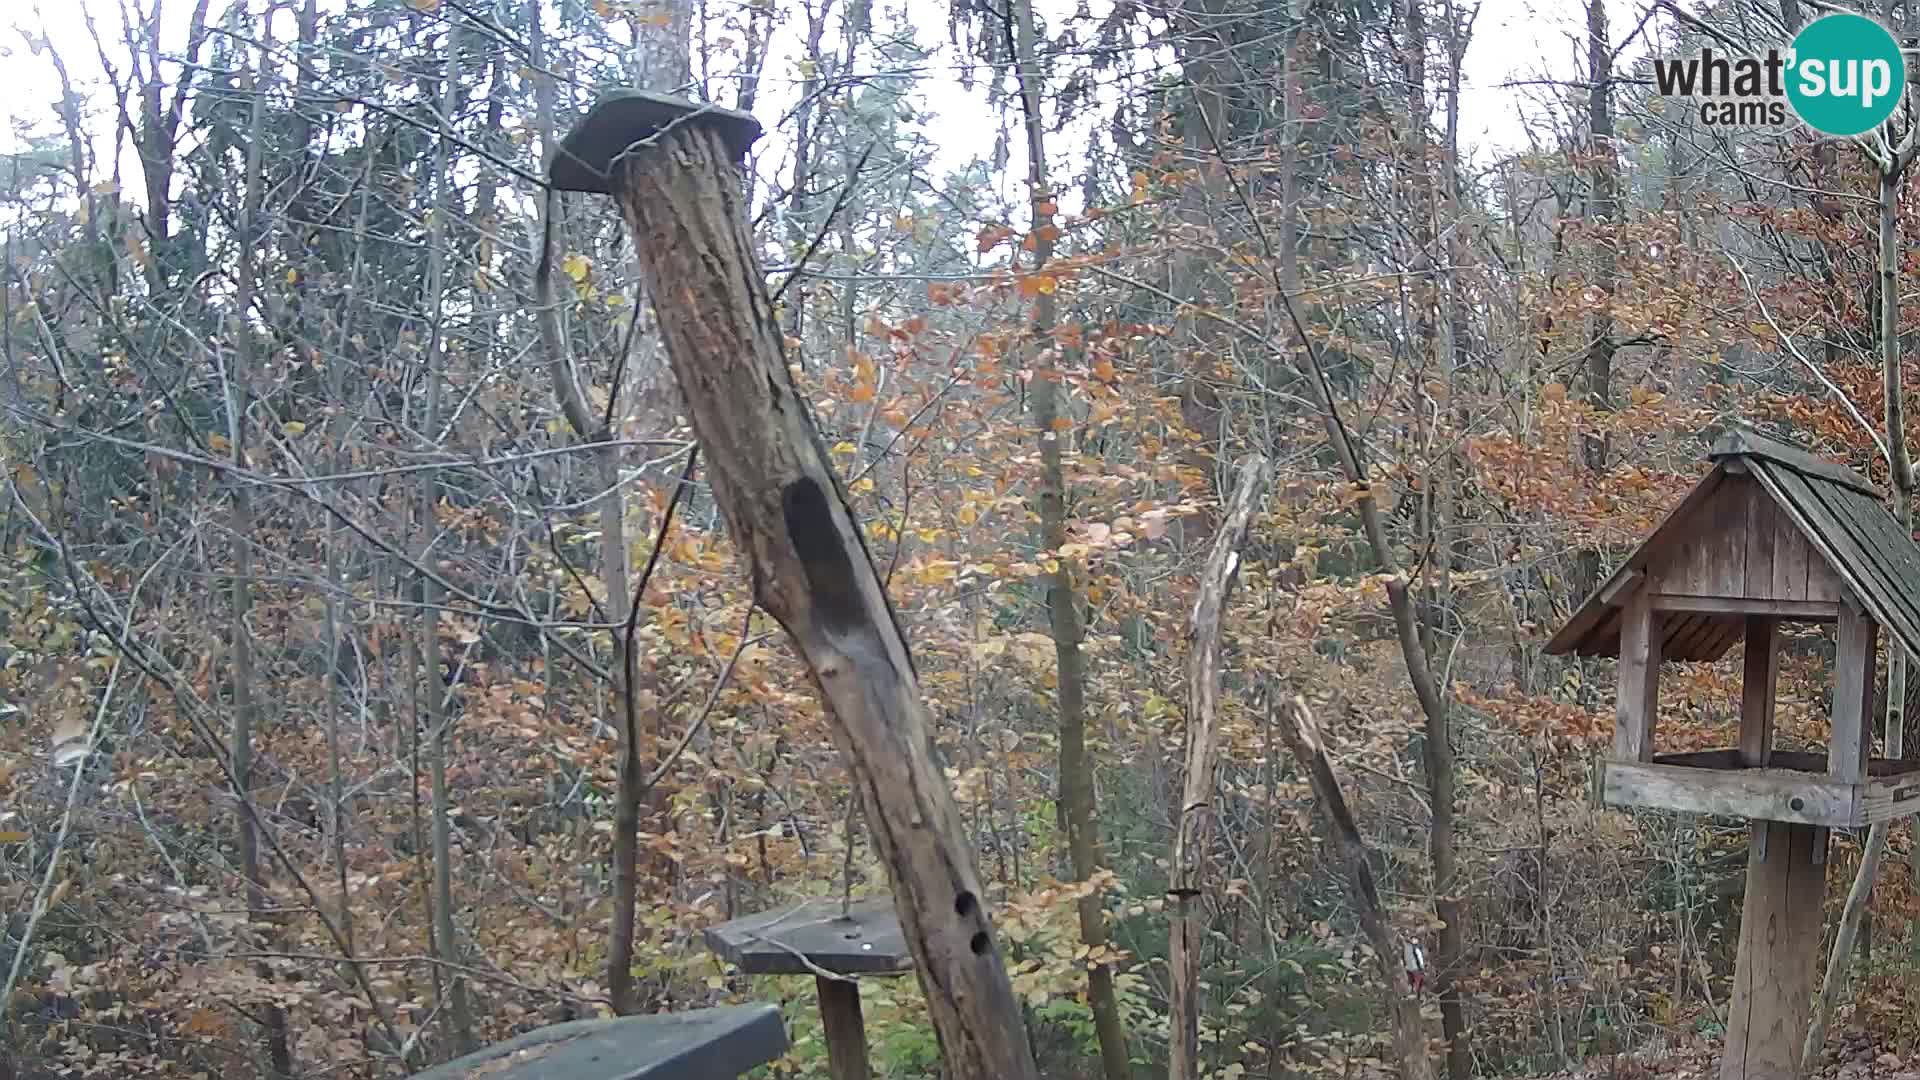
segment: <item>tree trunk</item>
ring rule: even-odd
[[[1910,535],[1912,530],[1914,476],[1905,437],[1903,391],[1900,362],[1898,270],[1900,251],[1897,213],[1899,190],[1906,167],[1911,164],[1914,134],[1911,130],[1891,158],[1882,162],[1878,186],[1878,335],[1882,366],[1886,447],[1897,512]],[[1803,1070],[1814,1070],[1823,1051],[1832,1011],[1846,982],[1857,932],[1860,928],[1885,849],[1890,822],[1871,824],[1856,874],[1848,892],[1806,1036],[1802,1057]],[[1888,636],[1888,699],[1885,717],[1885,756],[1897,759],[1903,755],[1905,695],[1908,658],[1902,645]]]
[[[253,518],[249,486],[236,480],[232,488],[231,525],[236,560],[231,585],[230,668],[233,705],[231,757],[235,782],[237,841],[240,870],[245,883],[248,922],[267,922],[268,911],[252,802],[252,758],[257,717],[253,641],[248,621],[251,606]],[[234,349],[234,363],[227,375],[228,438],[234,469],[245,471],[251,380],[256,363],[250,314],[259,285],[258,248],[242,242],[229,333]],[[271,49],[270,22],[263,22],[259,65],[255,70],[245,163],[243,234],[255,234],[262,221],[265,78]],[[290,1077],[293,1070],[285,1011],[280,1004],[270,1001],[259,1006],[266,1042],[271,1076]],[[263,964],[256,966],[256,975],[271,982],[272,972]]]
[[[894,901],[951,1080],[1034,1080],[1036,1073],[1018,1000],[1014,995],[983,899],[966,831],[931,743],[931,722],[906,645],[805,401],[790,375],[748,226],[736,156],[715,119],[676,124],[626,153],[613,182],[647,280],[657,282],[661,331],[729,534],[751,570],[754,597],[790,634],[825,704],[894,890]]]
[[[1252,522],[1257,497],[1269,484],[1268,460],[1256,454],[1241,465],[1226,515],[1200,580],[1199,593],[1188,627],[1188,697],[1184,781],[1180,802],[1173,814],[1177,829],[1171,855],[1175,912],[1170,925],[1170,1080],[1198,1080],[1202,1073],[1199,1050],[1199,1018],[1203,1010],[1199,984],[1205,923],[1198,905],[1216,817],[1213,803],[1218,753],[1216,725],[1220,683],[1221,622]]]
[[[1425,713],[1424,772],[1432,816],[1429,833],[1435,908],[1440,925],[1433,955],[1432,978],[1440,1006],[1443,1032],[1448,1042],[1448,1071],[1453,1080],[1470,1080],[1472,1067],[1471,1049],[1466,1038],[1464,1010],[1455,979],[1460,974],[1464,940],[1455,843],[1454,766],[1449,708],[1443,707]],[[1406,0],[1404,57],[1408,99],[1406,167],[1411,170],[1413,261],[1416,272],[1409,284],[1416,367],[1421,372],[1452,366],[1437,355],[1437,293],[1432,278],[1438,263],[1433,215],[1437,201],[1427,130],[1426,55],[1429,44],[1424,0]],[[1432,483],[1422,497],[1428,506],[1424,518],[1429,541],[1447,542],[1436,535]],[[1431,653],[1434,635],[1423,632],[1422,648]],[[1435,481],[1443,487],[1450,482],[1444,466]],[[1446,579],[1444,560],[1436,577]],[[1445,424],[1444,413],[1435,420]],[[1429,576],[1429,597],[1434,597]]]
[[[1042,549],[1056,564],[1049,577],[1048,606],[1056,657],[1059,722],[1059,777],[1073,881],[1089,881],[1104,861],[1096,817],[1094,767],[1086,748],[1085,673],[1079,598],[1073,579],[1075,561],[1059,553],[1067,541],[1067,485],[1062,446],[1071,421],[1061,415],[1053,289],[1042,289],[1035,295],[1030,328],[1033,341],[1032,400],[1041,458],[1038,504]],[[1052,251],[1054,197],[1047,178],[1041,98],[1042,79],[1031,0],[1010,0],[1008,13],[1014,28],[1018,80],[1024,112],[1034,247],[1032,274],[1043,274]],[[1103,900],[1097,893],[1083,896],[1077,904],[1082,943],[1090,953],[1087,994],[1106,1080],[1127,1080],[1131,1070],[1113,982],[1113,967],[1101,958],[1108,941]]]
[[[1371,854],[1359,833],[1313,719],[1303,699],[1296,698],[1275,711],[1277,726],[1294,757],[1306,772],[1317,803],[1335,843],[1356,915],[1388,989],[1393,1029],[1394,1054],[1401,1080],[1433,1080],[1435,1074],[1427,1052],[1421,1011],[1402,962],[1403,946],[1381,901],[1370,864]]]
[[[1614,352],[1613,325],[1610,309],[1616,274],[1616,253],[1613,234],[1617,202],[1611,100],[1611,51],[1604,0],[1586,0],[1589,64],[1590,186],[1586,217],[1593,226],[1598,250],[1594,255],[1593,284],[1603,295],[1600,307],[1591,316],[1583,373],[1586,402],[1598,412],[1611,410],[1611,382]],[[1599,585],[1603,557],[1598,548],[1586,547],[1578,551],[1576,588],[1583,597]],[[1607,471],[1610,446],[1607,435],[1590,431],[1582,435],[1582,457],[1587,470],[1596,476]]]
[[[418,674],[424,700],[432,803],[431,838],[433,869],[433,933],[436,958],[447,976],[449,1017],[456,1057],[477,1049],[460,946],[453,918],[451,832],[452,801],[446,772],[453,720],[447,704],[451,686],[442,678],[439,633],[439,590],[431,579],[420,580],[423,603],[418,631],[422,670]],[[433,161],[434,209],[429,234],[427,294],[433,310],[426,349],[424,431],[431,439],[439,436],[442,386],[441,367],[444,356],[444,233],[449,201],[451,132],[447,128],[454,111],[453,99],[458,85],[458,23],[450,23],[440,113],[441,127]],[[439,472],[430,470],[423,474],[417,511],[420,564],[431,565],[440,493]]]

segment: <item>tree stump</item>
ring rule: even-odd
[[[573,183],[614,194],[624,213],[678,384],[730,537],[750,567],[754,599],[786,629],[809,667],[891,880],[896,909],[952,1080],[1031,1080],[1036,1073],[1022,1015],[998,949],[962,819],[932,748],[930,721],[906,644],[802,394],[793,381],[755,252],[737,161],[759,129],[750,116],[653,95],[627,94],[601,102],[559,149]]]

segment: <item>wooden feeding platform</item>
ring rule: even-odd
[[[857,976],[897,976],[913,971],[913,962],[891,897],[861,899],[844,908],[839,900],[812,900],[796,906],[730,921],[704,932],[709,949],[747,975],[814,975],[833,1080],[866,1080],[870,1075]]]
[[[415,1080],[716,1080],[737,1077],[778,1057],[787,1047],[778,1007],[767,1004],[696,1009],[684,1012],[562,1023],[538,1029],[415,1075]]]
[[[1547,653],[1618,658],[1615,739],[1605,765],[1603,797],[1609,804],[1746,818],[1753,822],[1747,889],[1721,1080],[1797,1077],[1823,927],[1824,878],[1829,829],[1877,823],[1920,812],[1920,764],[1873,757],[1871,720],[1878,634],[1888,632],[1890,646],[1920,656],[1920,548],[1884,505],[1882,493],[1850,469],[1747,431],[1735,431],[1711,448],[1713,467],[1645,542],[1592,594],[1546,646]],[[1688,753],[1657,753],[1659,672],[1663,661],[1714,661],[1738,642],[1745,642],[1739,734],[1735,747]],[[1830,734],[1825,754],[1773,749],[1779,627],[1796,623],[1833,623],[1835,644]]]

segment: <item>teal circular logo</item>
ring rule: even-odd
[[[1794,38],[1788,58],[1787,96],[1795,112],[1807,125],[1824,134],[1843,137],[1865,134],[1887,120],[1901,99],[1907,80],[1906,64],[1895,37],[1877,21],[1857,14],[1837,13],[1822,17],[1806,25]]]

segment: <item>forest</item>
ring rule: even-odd
[[[899,795],[808,638],[781,613],[740,528],[739,478],[701,423],[746,394],[707,383],[733,361],[679,349],[695,286],[656,272],[673,213],[548,182],[563,139],[609,94],[637,89],[754,117],[760,130],[728,177],[764,359],[784,367],[895,626],[916,785],[953,844],[985,996],[956,992],[916,939],[916,974],[857,979],[873,1078],[1275,1080],[1707,1076],[1742,1025],[1741,918],[1765,829],[1734,816],[1618,805],[1606,778],[1630,664],[1546,647],[1714,467],[1713,446],[1751,433],[1858,475],[1911,536],[1919,424],[1903,402],[1920,223],[1920,92],[1896,50],[1885,114],[1837,135],[1798,99],[1677,91],[1683,59],[1771,57],[1841,8],[1807,0],[80,0],[6,6],[7,127],[0,149],[0,1080],[409,1076],[551,1023],[772,1002],[788,1043],[754,1078],[844,1078],[822,1019],[826,976],[745,973],[711,947],[712,927],[801,904],[912,903]],[[1920,1077],[1920,819],[1831,829],[1809,986],[1786,1077]],[[1770,735],[1782,753],[1826,752],[1844,685],[1862,690],[1871,756],[1898,771],[1920,700],[1899,633],[1867,634],[1863,676],[1848,616],[1779,630]],[[1670,659],[1658,684],[1661,753],[1743,745],[1743,643],[1715,659]],[[1859,8],[1904,44],[1920,40],[1920,2]]]

